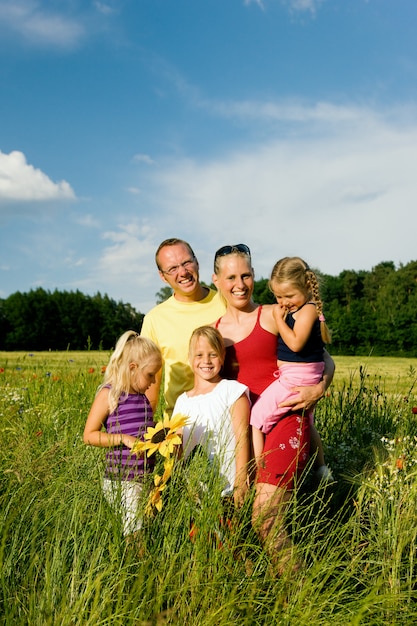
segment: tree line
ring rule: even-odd
[[[369,271],[344,270],[337,277],[317,272],[320,282],[320,289],[326,320],[332,334],[332,343],[329,347],[330,354],[365,356],[363,355],[417,357],[417,261],[412,261],[397,268],[393,262],[387,261],[378,264]],[[268,282],[265,278],[258,287],[257,302],[274,302],[268,292]]]
[[[384,355],[417,357],[417,260],[398,267],[390,261],[378,264],[370,271],[343,270],[337,277],[318,272],[321,285],[321,291],[327,323],[332,333],[332,343],[329,347],[330,354],[345,355]],[[87,296],[79,291],[72,292],[48,291],[38,288],[27,293],[16,292],[5,299],[0,299],[0,350],[55,350],[112,349],[118,336],[128,329],[140,331],[144,315],[128,304],[117,302],[106,295]],[[274,299],[268,287],[268,279],[255,280],[254,300],[260,304],[273,303]],[[171,294],[169,288],[163,287],[156,295],[156,302],[161,302]]]
[[[135,311],[131,305],[115,301],[107,295],[97,294],[93,296],[85,295],[79,291],[71,292],[56,290],[52,292],[39,288],[24,293],[17,292],[0,301],[0,350],[60,350],[111,349],[120,335],[128,329],[140,331],[144,315]]]

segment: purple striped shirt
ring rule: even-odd
[[[144,394],[129,394],[121,399],[115,411],[109,414],[104,425],[108,434],[126,434],[138,437],[142,440],[147,428],[154,425],[152,409],[148,400]],[[154,464],[154,457],[147,458],[142,455],[138,458],[129,448],[122,445],[109,449],[106,454],[106,464],[105,477],[126,480],[132,480],[153,470]]]

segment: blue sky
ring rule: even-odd
[[[154,264],[154,250],[163,239],[174,236],[189,240],[199,257],[202,280],[210,282],[214,251],[222,245],[244,242],[251,246],[257,278],[267,277],[275,261],[285,255],[300,255],[325,274],[338,275],[343,269],[368,270],[384,260],[404,264],[417,259],[417,36],[417,2],[411,0],[101,0],[0,0],[0,297],[42,286],[45,290],[79,290],[86,294],[105,293],[145,313],[155,304],[155,294],[162,286]]]

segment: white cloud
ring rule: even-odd
[[[150,227],[148,222],[135,219],[130,219],[124,223],[120,224],[113,230],[103,233],[102,237],[108,244],[103,249],[99,258],[94,264],[92,269],[84,280],[77,280],[77,288],[83,288],[91,292],[99,291],[110,294],[114,299],[128,302],[143,312],[150,309],[155,303],[155,294],[161,287],[154,259],[156,246],[155,241],[156,234],[154,229]]]
[[[148,165],[154,165],[155,163],[155,161],[148,155],[139,153],[134,156],[134,161],[140,162],[144,163]]]
[[[153,224],[163,223],[168,236],[176,235],[180,225],[183,237],[190,240],[209,272],[214,250],[222,244],[244,241],[253,248],[255,266],[258,276],[267,276],[273,264],[280,256],[298,254],[326,273],[336,275],[344,269],[369,269],[383,260],[406,262],[417,258],[414,233],[417,229],[417,182],[414,165],[417,161],[417,110],[377,112],[370,109],[326,104],[310,107],[297,104],[293,111],[278,103],[275,111],[284,110],[284,119],[299,120],[293,124],[291,132],[283,132],[280,124],[270,129],[267,141],[252,142],[209,160],[186,159],[166,164],[150,176],[152,188],[143,190],[144,204],[153,202]],[[252,112],[257,106],[248,104],[247,109]]]
[[[107,3],[96,1],[95,0],[94,5],[98,12],[99,12],[105,15],[110,15],[114,13],[115,9]]]
[[[295,100],[277,101],[244,101],[240,102],[228,101],[217,102],[213,101],[205,101],[200,103],[215,114],[227,118],[233,118],[252,122],[257,121],[264,124],[269,122],[290,123],[307,123],[311,124],[318,123],[334,124],[343,123],[372,123],[377,117],[376,112],[363,107],[348,105],[339,105],[321,101],[307,105]],[[324,127],[320,126],[321,133]]]
[[[28,202],[46,200],[58,200],[75,199],[75,194],[68,182],[62,181],[55,183],[42,171],[27,163],[25,155],[21,152],[17,151],[13,151],[9,154],[5,154],[0,151],[0,201],[7,200]]]
[[[6,0],[0,3],[0,25],[11,31],[26,40],[32,43],[51,45],[63,48],[74,47],[85,34],[85,28],[80,20],[65,16],[54,11],[48,11],[33,0],[16,0],[10,1]]]
[[[244,4],[247,5],[249,5],[253,3],[258,5],[263,11],[265,9],[264,4],[262,0],[244,0]]]
[[[135,221],[119,225],[118,231],[108,231],[102,234],[102,238],[113,243],[106,248],[100,262],[101,269],[108,274],[114,274],[118,275],[122,272],[137,272],[138,264],[146,251],[148,239],[151,231],[145,222],[141,224]]]
[[[77,216],[74,221],[78,224],[82,226],[85,226],[91,228],[99,228],[101,224],[100,224],[99,220],[94,217],[90,214],[84,214],[86,215]]]
[[[317,10],[323,2],[325,0],[279,0],[282,4],[288,7],[291,12],[304,12],[308,11],[312,14],[315,14]],[[244,0],[244,5],[249,5],[253,3],[259,6],[263,11],[265,8],[265,2],[262,0]]]
[[[70,268],[75,268],[84,266],[87,260],[85,257],[75,257],[74,253],[71,250],[69,254],[64,260],[64,265],[68,266]]]
[[[308,11],[314,14],[319,7],[323,2],[325,0],[284,0],[284,3],[289,6],[290,10],[298,12]]]

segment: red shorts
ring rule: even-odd
[[[309,423],[308,415],[303,417],[298,414],[294,414],[282,418],[265,437],[264,448],[257,476],[257,483],[265,483],[290,489],[294,489],[294,479],[302,473],[308,461],[310,444]]]

